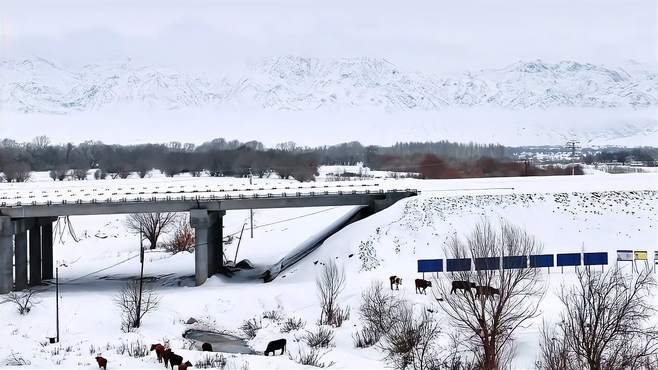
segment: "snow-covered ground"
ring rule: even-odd
[[[183,323],[192,316],[210,328],[239,333],[238,328],[243,320],[261,316],[265,310],[281,309],[287,316],[304,318],[307,330],[313,328],[320,314],[314,280],[322,265],[313,262],[333,259],[346,269],[348,280],[339,302],[352,308],[351,320],[335,330],[335,346],[328,351],[322,361],[335,361],[334,368],[381,368],[387,366],[378,347],[355,349],[350,335],[359,327],[358,311],[361,291],[373,281],[385,282],[393,274],[403,277],[403,284],[398,294],[418,305],[435,305],[432,295],[416,295],[410,282],[417,277],[416,260],[423,258],[444,258],[443,247],[451,235],[466,233],[485,216],[493,221],[503,218],[526,229],[543,243],[545,253],[607,251],[612,262],[618,249],[658,250],[658,174],[646,174],[447,180],[381,180],[389,187],[421,189],[421,195],[401,201],[386,210],[348,226],[328,239],[320,248],[270,283],[255,281],[237,281],[217,275],[198,288],[193,286],[194,254],[183,253],[172,256],[160,250],[147,252],[145,269],[162,299],[161,308],[145,317],[139,332],[128,334],[121,333],[119,313],[112,300],[126,280],[139,274],[138,239],[123,227],[125,215],[76,217],[70,219],[79,242],[73,241],[68,232],[56,233],[55,257],[60,267],[60,303],[61,343],[44,345],[47,336],[54,336],[54,294],[52,286],[37,295],[40,303],[26,316],[20,316],[11,303],[0,303],[0,361],[5,361],[13,351],[30,362],[29,368],[97,368],[89,348],[109,359],[109,368],[162,368],[152,354],[142,359],[116,353],[120,344],[139,340],[147,344],[168,340],[175,352],[196,363],[204,354],[190,348],[182,334],[189,326]],[[273,263],[300,244],[349,211],[351,206],[310,209],[256,210],[254,239],[246,230],[238,254],[238,260],[246,258],[258,263]],[[536,358],[538,322],[556,320],[559,310],[554,293],[562,282],[570,283],[573,269],[560,274],[556,269],[543,275],[549,288],[541,307],[543,315],[529,327],[518,331],[515,341],[518,352],[513,368],[531,368]],[[301,368],[286,356],[228,355],[231,368]],[[263,318],[263,328],[249,344],[260,352],[271,339],[288,338],[288,352],[296,353],[299,343],[295,341],[304,331],[282,334],[277,323]],[[249,217],[249,211],[234,211],[225,216],[225,234],[237,233]],[[238,240],[226,247],[225,253],[233,260]],[[130,180],[149,183],[158,179]]]

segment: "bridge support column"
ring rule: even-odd
[[[29,282],[30,286],[35,286],[41,283],[42,279],[41,262],[42,264],[41,241],[41,234],[38,222],[32,222],[29,228],[29,273],[30,271]]]
[[[42,260],[41,264],[42,268],[42,279],[51,279],[54,277],[53,272],[53,221],[57,219],[47,218],[40,218],[39,223],[41,227],[41,240]]]
[[[204,283],[208,277],[219,271],[223,263],[222,228],[224,211],[208,211],[204,209],[195,209],[190,211],[190,224],[195,230],[195,277],[196,285],[200,285]]]
[[[26,289],[28,281],[28,245],[27,232],[25,231],[15,233],[15,267],[14,290],[19,291]]]
[[[14,226],[9,216],[0,216],[0,294],[5,294],[10,292],[13,287],[13,270],[12,266]]]

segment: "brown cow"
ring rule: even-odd
[[[389,277],[390,282],[391,290],[393,290],[393,285],[395,285],[396,286],[396,290],[399,290],[399,285],[403,284],[402,283],[402,278],[401,278],[394,275]]]
[[[171,367],[172,370],[173,370],[174,366],[180,366],[183,362],[183,357],[176,354],[172,352],[170,355],[169,359]]]
[[[476,284],[468,281],[452,281],[452,285],[451,294],[452,294],[457,290],[462,290],[467,291],[472,294],[471,289],[472,289],[476,288]]]
[[[475,290],[476,290],[475,298],[477,298],[481,295],[484,297],[493,296],[497,294],[500,295],[500,293],[499,289],[488,286],[476,286]]]
[[[101,368],[105,370],[107,369],[107,359],[104,358],[100,356],[95,357],[95,358],[98,364],[99,368]]]
[[[162,357],[164,361],[164,364],[165,368],[168,368],[169,360],[172,354],[172,353],[171,349],[167,348],[163,351]]]
[[[158,343],[156,344],[152,344],[150,350],[150,351],[154,351],[154,349],[159,363],[162,363],[163,358],[163,354],[165,350],[165,348],[162,344]]]
[[[190,367],[194,367],[193,366],[189,361],[186,361],[186,362],[178,366],[178,370],[187,370],[189,366]]]
[[[427,287],[432,287],[432,286],[431,282],[423,279],[415,279],[416,294],[417,293],[421,293],[426,294],[426,291]]]

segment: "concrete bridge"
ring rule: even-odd
[[[220,271],[223,266],[223,217],[229,210],[301,207],[343,206],[366,206],[369,213],[375,213],[406,197],[417,195],[418,191],[411,189],[401,190],[375,184],[334,183],[293,186],[280,185],[272,186],[228,186],[220,184],[199,184],[191,181],[181,184],[156,185],[135,183],[124,185],[117,183],[99,181],[87,183],[59,183],[54,187],[53,183],[11,184],[3,184],[0,188],[0,294],[40,284],[42,280],[53,278],[53,223],[59,216],[120,214],[160,212],[189,212],[191,225],[195,230],[195,277],[197,285],[204,283],[208,277]]]

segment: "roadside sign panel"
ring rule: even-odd
[[[596,253],[584,253],[584,265],[607,265],[608,263],[608,253],[606,252],[598,252]]]
[[[430,259],[426,260],[418,260],[418,272],[443,272],[443,260],[441,259]]]
[[[617,261],[633,261],[633,256],[634,258],[633,252],[632,250],[617,250]]]
[[[635,256],[635,260],[644,260],[644,261],[648,260],[648,252],[646,251],[635,251],[634,256]]]
[[[531,255],[529,258],[530,267],[540,268],[545,267],[553,267],[554,265],[554,255],[550,254],[546,255]]]
[[[525,256],[504,256],[503,259],[503,268],[506,269],[510,269],[527,268],[528,266],[528,258]]]
[[[500,269],[500,257],[485,257],[481,258],[475,258],[475,270],[496,270]]]
[[[570,253],[566,254],[558,254],[557,257],[557,266],[580,266],[581,264],[581,254],[579,253]]]
[[[471,259],[469,258],[461,258],[457,259],[447,259],[446,262],[446,269],[448,272],[461,271],[470,271],[471,269]]]

